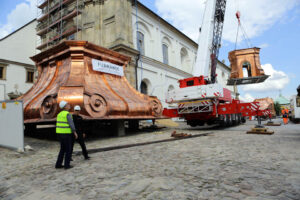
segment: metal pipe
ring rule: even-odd
[[[138,69],[138,64],[140,57],[140,53],[139,53],[136,58],[136,67],[135,72],[136,86],[136,90],[138,90],[139,89],[138,84],[138,71],[137,73]]]
[[[76,40],[78,40],[78,0],[76,2]]]

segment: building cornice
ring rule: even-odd
[[[1,63],[6,64],[11,64],[23,66],[26,68],[35,69],[35,65],[28,64],[14,61],[4,59],[0,59],[0,63],[3,64]]]
[[[114,51],[119,51],[123,50],[124,52],[124,50],[134,56],[137,56],[139,53],[139,51],[135,49],[130,47],[123,44],[119,44],[115,45],[108,48]]]
[[[185,78],[190,77],[193,75],[189,73],[179,69],[163,63],[154,59],[150,58],[146,56],[141,56],[140,62],[141,60],[143,63],[150,64],[148,65],[154,66],[163,70],[174,73],[174,74],[185,77]]]
[[[192,43],[192,45],[198,49],[198,44],[188,36],[179,30],[171,24],[165,20],[153,11],[144,5],[139,1],[137,1],[138,6],[139,6],[145,10],[146,11],[153,15],[155,17],[159,19],[159,21],[163,22],[164,23],[172,29],[176,31],[176,33],[177,33],[182,36],[187,40]],[[219,63],[224,66],[225,69],[230,70],[232,69],[224,63],[222,63],[222,62],[218,60]],[[132,4],[135,5],[134,1],[133,0]]]
[[[176,31],[178,34],[182,36],[190,42],[197,48],[198,48],[198,44],[193,40],[182,32],[168,22],[162,18],[157,14],[150,9],[144,5],[139,1],[137,1],[138,6],[139,6],[145,10],[150,13],[155,17],[159,19],[159,21],[163,22],[164,23],[172,29]],[[134,5],[135,5],[134,1],[133,4]]]

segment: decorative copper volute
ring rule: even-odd
[[[161,116],[162,112],[162,106],[159,100],[155,97],[142,94],[137,91],[130,85],[125,76],[116,75],[97,70],[93,68],[93,62],[103,61],[113,64],[113,67],[123,73],[125,68],[129,62],[131,58],[121,54],[90,43],[86,41],[65,41],[58,45],[30,58],[36,63],[39,72],[39,76],[37,81],[29,91],[20,98],[24,101],[24,119],[25,123],[54,121],[57,115],[60,110],[58,105],[60,101],[64,100],[70,103],[72,108],[76,105],[81,106],[81,114],[84,119],[153,119]]]

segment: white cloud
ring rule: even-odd
[[[235,42],[237,27],[237,21],[235,14],[238,9],[241,13],[241,20],[244,28],[249,38],[252,38],[261,34],[268,29],[275,23],[281,20],[286,15],[289,10],[299,4],[299,0],[228,0],[227,2],[224,28],[223,33],[223,39],[234,43]],[[158,10],[158,13],[165,19],[171,22],[175,26],[197,42],[198,36],[198,30],[201,25],[204,10],[205,0],[156,0],[155,4]],[[239,38],[241,40],[241,33]]]
[[[35,18],[37,13],[36,3],[36,0],[25,0],[25,1],[21,3],[16,5],[15,9],[10,12],[7,16],[7,20],[6,24],[0,25],[0,38],[4,37],[15,30],[27,23],[31,20]]]
[[[269,44],[265,43],[262,44],[257,47],[261,48],[265,48],[269,47]]]
[[[251,95],[252,94],[247,93],[243,96],[239,96],[239,99],[244,102],[250,102],[254,101],[255,98]]]
[[[287,74],[282,71],[275,70],[271,64],[266,64],[261,66],[263,68],[266,75],[270,75],[270,77],[265,81],[261,83],[255,84],[251,84],[244,86],[242,86],[242,90],[246,92],[272,92],[282,90],[289,82],[289,78]]]
[[[158,9],[158,13],[165,19],[172,23],[175,27],[179,28],[182,32],[186,34],[190,37],[196,41],[198,39],[200,23],[201,23],[203,13],[205,5],[205,3],[204,5],[205,0],[189,0],[185,1],[179,0],[156,0],[155,3],[156,8]]]

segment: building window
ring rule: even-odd
[[[181,48],[180,54],[181,58],[181,66],[183,67],[187,65],[187,61],[188,53],[186,49],[185,48]]]
[[[0,66],[0,80],[5,80],[6,78],[6,67],[4,66]]]
[[[27,70],[27,75],[26,82],[29,83],[33,83],[34,79],[34,72],[29,70]]]
[[[173,85],[169,85],[168,90],[168,92],[174,90],[174,86]]]
[[[0,79],[4,79],[4,67],[0,67]]]
[[[145,53],[144,38],[144,34],[138,31],[137,34],[137,45],[138,51],[139,51],[141,55],[146,55],[143,53]]]
[[[147,84],[143,81],[141,83],[141,93],[143,94],[147,94],[148,90]]]
[[[163,62],[164,64],[168,64],[168,46],[166,44],[162,44],[163,58]]]

